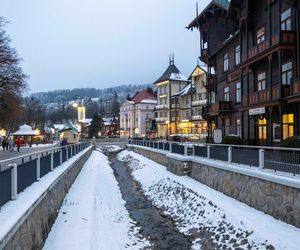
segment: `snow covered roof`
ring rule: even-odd
[[[144,99],[146,100],[142,100],[141,103],[146,103],[153,104],[157,104],[157,100],[149,99]]]
[[[18,136],[27,135],[35,135],[35,132],[29,125],[25,124],[21,126],[20,126],[18,130],[14,133],[12,134],[15,135],[20,135]]]
[[[195,87],[191,85],[193,84],[190,83],[189,84],[185,86],[182,90],[172,95],[173,96],[182,96],[191,94],[195,91]]]
[[[156,98],[153,94],[153,93],[146,89],[146,90],[141,91],[136,93],[130,100],[131,101],[135,103],[140,103],[145,100],[156,100]]]
[[[53,127],[58,130],[62,130],[60,129],[64,128],[65,124],[54,124]]]
[[[154,84],[158,84],[157,83],[169,80],[178,81],[188,81],[187,77],[184,76],[173,63],[171,64],[170,62],[170,64],[166,70],[160,78],[156,80]]]
[[[64,125],[64,127],[58,131],[59,133],[63,132],[67,130],[71,130],[73,133],[77,134],[78,132],[78,131],[77,127],[72,124],[68,123],[69,124]]]
[[[82,123],[88,124],[91,123],[92,119],[88,118],[85,119],[80,121]]]

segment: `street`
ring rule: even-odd
[[[57,144],[44,144],[46,145],[42,145],[30,147],[22,147],[20,148],[20,152],[18,152],[16,147],[15,147],[13,152],[11,152],[8,150],[3,151],[1,147],[0,152],[0,170],[4,170],[7,166],[10,163],[4,162],[6,163],[1,163],[1,161],[7,160],[12,158],[19,157],[25,155],[27,155],[33,153],[50,149],[57,147]],[[17,160],[16,163],[20,163],[21,161],[22,160]]]

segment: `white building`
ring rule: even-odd
[[[154,110],[157,103],[156,98],[153,94],[153,91],[150,89],[149,89],[136,93],[131,99],[127,100],[121,105],[120,110],[120,137],[142,137],[146,136],[147,131],[146,130],[146,120],[154,115]]]

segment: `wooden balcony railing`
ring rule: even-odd
[[[228,111],[232,110],[231,109],[231,101],[219,101],[215,103],[213,103],[210,107],[210,112],[213,113],[218,113]]]
[[[254,46],[247,51],[247,53],[244,53],[242,56],[242,61],[244,62],[254,57],[259,55],[268,49],[280,43],[288,44],[292,44],[296,42],[296,38],[295,31],[282,31],[280,32],[280,36],[278,35],[273,35],[271,38],[271,45],[270,43],[268,39],[267,39],[263,42]]]
[[[300,78],[298,79],[297,79],[294,81],[292,91],[293,95],[295,95],[300,94]]]
[[[205,85],[206,89],[210,89],[211,90],[215,88],[216,84],[216,78],[214,76],[211,76],[207,77],[207,79]]]

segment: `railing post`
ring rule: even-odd
[[[165,151],[165,142],[161,142],[163,143],[163,151]]]
[[[210,146],[208,144],[207,149],[207,159],[210,159]]]
[[[69,159],[69,155],[68,150],[69,152],[68,147],[65,147],[66,151],[66,159],[67,161]]]
[[[195,156],[195,144],[193,144],[193,149],[192,156]]]
[[[8,165],[12,167],[11,172],[11,199],[13,200],[17,199],[17,180],[18,182],[17,177],[17,164],[16,163],[10,164]]]
[[[264,149],[260,149],[259,152],[259,168],[262,169],[264,168]]]
[[[62,165],[62,148],[60,148],[60,165]]]
[[[39,153],[37,156],[37,169],[36,167],[37,181],[41,180],[40,179],[40,159],[41,157]]]
[[[53,171],[54,167],[54,150],[52,150],[51,153],[51,171]]]
[[[169,146],[169,150],[171,154],[172,152],[172,142],[170,142]]]
[[[232,163],[232,147],[228,147],[228,163]]]
[[[188,152],[188,147],[187,146],[189,145],[185,144],[184,147],[184,155],[187,156],[188,154],[188,153],[187,150]]]

